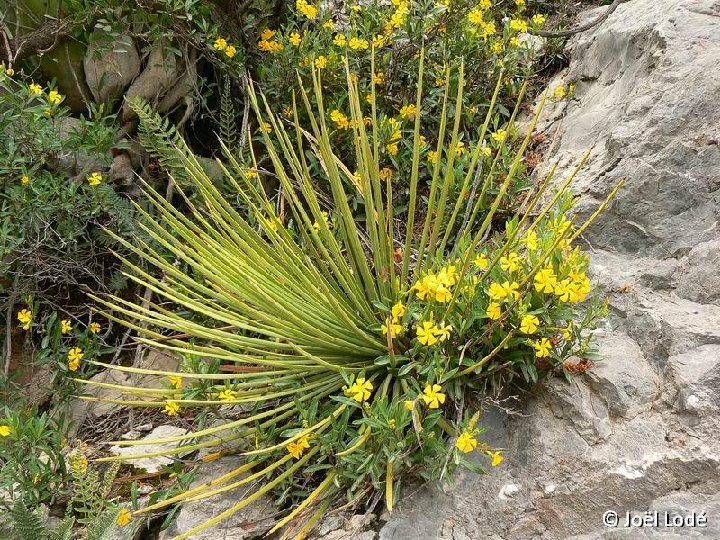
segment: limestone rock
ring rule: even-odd
[[[137,97],[156,105],[171,89],[176,83],[180,77],[178,59],[172,51],[167,51],[162,44],[158,43],[150,52],[146,66],[128,89],[125,95],[128,100]],[[137,118],[127,102],[123,104],[122,119],[126,122]]]
[[[591,157],[575,179],[573,189],[582,195],[580,207],[586,216],[622,177],[627,181],[611,208],[585,234],[594,247],[661,258],[686,255],[697,243],[717,239],[719,198],[717,164],[720,160],[720,110],[715,102],[720,89],[720,35],[717,31],[718,16],[716,0],[635,0],[621,4],[605,22],[592,30],[580,34],[571,42],[571,63],[563,78],[576,84],[574,98],[549,107],[541,123],[548,133],[559,127],[556,149],[547,164],[560,159],[560,169],[567,171],[588,150],[592,149]],[[607,8],[602,7],[587,14],[586,20],[594,19]]]
[[[692,248],[688,256],[687,267],[680,277],[677,292],[682,297],[701,303],[712,303],[720,306],[720,239],[698,244]]]
[[[151,453],[174,450],[181,442],[154,443],[153,440],[175,437],[185,435],[189,430],[171,425],[163,425],[157,427],[149,434],[141,439],[139,439],[147,443],[141,446],[111,446],[110,451],[117,456],[128,456],[143,453]],[[162,467],[173,463],[172,457],[158,456],[145,458],[124,460],[123,463],[127,463],[138,469],[143,469],[150,473],[159,471]],[[180,457],[185,454],[179,454]]]
[[[131,37],[127,36],[119,36],[115,42],[109,44],[102,40],[97,35],[93,35],[84,58],[84,66],[86,82],[97,103],[113,102],[119,99],[130,84],[140,72],[141,66],[141,59],[136,46]]]
[[[277,509],[269,497],[262,497],[217,525],[192,536],[193,540],[209,539],[242,540],[260,538],[273,526]],[[183,504],[174,522],[160,535],[159,540],[168,540],[201,524],[237,504],[240,498],[248,492],[248,485],[233,491],[229,491],[200,501]],[[189,488],[193,489],[210,480],[228,473],[243,465],[246,460],[238,456],[230,456],[203,465],[197,470],[195,480]]]

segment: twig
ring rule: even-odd
[[[577,28],[565,31],[558,31],[556,32],[540,30],[530,32],[541,37],[552,38],[568,37],[588,30],[602,23],[616,10],[619,5],[630,0],[614,0],[605,13],[593,21],[587,24]]]

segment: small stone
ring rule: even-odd
[[[507,484],[501,487],[499,497],[502,499],[506,499],[511,498],[519,492],[519,487],[514,484]]]

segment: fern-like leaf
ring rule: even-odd
[[[22,500],[17,499],[9,512],[12,523],[13,530],[17,537],[23,540],[49,540],[49,532],[43,518],[37,510],[28,508]]]
[[[230,79],[226,75],[220,101],[220,132],[221,140],[231,149],[235,149],[238,143],[237,136],[237,131],[236,112],[235,105],[232,98],[230,84]]]
[[[140,123],[138,132],[140,142],[160,163],[171,176],[181,185],[186,183],[187,174],[184,167],[182,156],[190,157],[192,153],[182,136],[167,118],[162,118],[149,104],[138,97],[129,101],[130,108],[138,115]]]

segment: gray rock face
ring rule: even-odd
[[[586,235],[593,246],[660,258],[684,256],[699,242],[717,239],[720,178],[716,169],[720,158],[720,110],[717,106],[717,96],[720,91],[720,35],[718,31],[718,5],[714,0],[634,0],[621,5],[604,24],[577,37],[571,44],[573,61],[561,80],[576,84],[574,99],[551,106],[546,115],[546,122],[562,119],[551,127],[560,129],[555,157],[567,168],[589,149],[593,151],[584,169],[576,178],[575,189],[583,195],[583,206],[587,213],[600,202],[619,179],[626,178],[626,184],[612,207]],[[588,20],[595,18],[605,8],[600,8],[587,15]]]
[[[217,525],[193,535],[192,540],[208,539],[241,540],[260,538],[273,526],[276,510],[271,499],[267,497],[262,497],[245,508]],[[242,492],[228,491],[210,498],[184,504],[171,526],[160,534],[159,540],[167,540],[186,532],[236,505],[248,489],[257,485],[252,485],[239,488]],[[221,459],[203,466],[202,472],[191,485],[191,489],[196,488],[207,481],[231,472],[245,463],[244,458],[234,456]]]
[[[557,138],[545,161],[569,170],[588,148],[594,151],[571,187],[580,195],[580,214],[589,215],[622,177],[627,182],[608,212],[584,235],[593,247],[591,273],[601,292],[609,296],[609,317],[596,338],[604,360],[569,384],[552,380],[524,399],[520,417],[489,410],[482,419],[492,446],[505,448],[506,462],[483,477],[465,473],[443,493],[429,487],[405,497],[378,535],[381,540],[429,539],[556,540],[720,538],[720,436],[720,301],[718,220],[720,213],[720,110],[716,104],[720,89],[720,4],[715,0],[634,0],[622,4],[603,24],[572,39],[570,67],[549,85],[576,83],[574,99],[549,104],[539,124],[551,139],[557,129]],[[705,512],[707,525],[692,527],[664,526],[622,527],[626,513],[688,516]],[[606,526],[602,518],[607,510],[618,513],[619,526]],[[597,8],[583,17],[591,21],[607,8]]]

